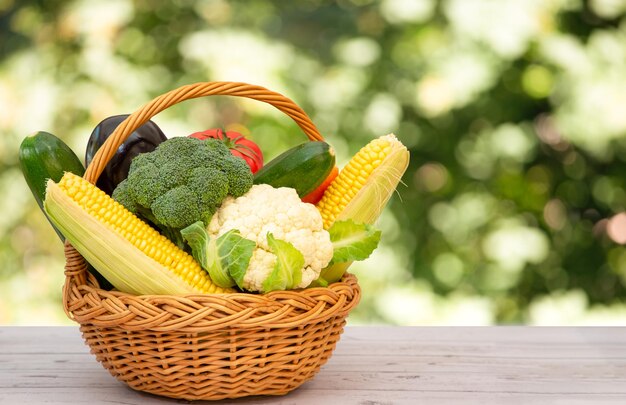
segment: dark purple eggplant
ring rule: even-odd
[[[97,186],[110,195],[118,184],[127,177],[132,159],[139,154],[153,151],[159,144],[167,139],[165,135],[154,122],[148,121],[132,133],[127,139],[119,148],[107,165],[97,181]],[[90,164],[97,151],[114,131],[128,116],[127,114],[108,117],[100,122],[94,129],[90,137],[86,148],[85,161],[86,167]]]

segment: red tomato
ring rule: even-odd
[[[233,155],[243,158],[250,167],[252,172],[255,173],[263,167],[263,156],[261,151],[257,144],[252,141],[247,139],[240,133],[232,131],[224,131],[218,128],[216,128],[190,134],[189,137],[196,138],[202,140],[209,138],[221,139],[229,148]]]

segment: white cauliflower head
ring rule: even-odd
[[[208,227],[208,232],[211,238],[216,238],[233,229],[238,229],[242,237],[257,243],[243,281],[243,287],[250,291],[263,291],[262,284],[275,267],[277,257],[271,252],[266,235],[270,232],[276,238],[290,243],[301,252],[304,258],[304,267],[302,271],[302,281],[294,288],[305,288],[318,278],[322,269],[327,266],[333,256],[333,246],[328,232],[324,230],[322,217],[314,205],[302,202],[294,189],[285,187],[275,188],[267,184],[255,185],[245,194],[237,198],[227,197],[214,215]]]

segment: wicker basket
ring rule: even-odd
[[[242,293],[222,295],[158,296],[138,296],[100,289],[96,280],[86,269],[85,259],[69,244],[65,244],[66,263],[63,302],[66,314],[78,323],[84,339],[99,362],[116,378],[134,389],[168,397],[190,400],[232,398],[255,395],[279,395],[286,394],[314,376],[330,357],[343,330],[348,313],[359,302],[360,290],[355,276],[348,274],[341,281],[324,288],[315,288],[293,291],[277,291],[262,295]],[[245,97],[269,103],[291,117],[311,140],[322,140],[321,136],[307,115],[288,98],[264,88],[243,83],[208,82],[184,86],[155,98],[126,119],[98,152],[85,173],[85,178],[94,183],[119,146],[132,132],[159,112],[186,99],[212,95],[225,95]]]

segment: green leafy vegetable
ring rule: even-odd
[[[377,248],[381,235],[381,231],[368,224],[354,222],[353,220],[346,220],[342,221],[336,221],[329,230],[330,238],[333,245],[333,257],[330,264],[364,260],[369,257],[373,251]]]
[[[241,288],[244,276],[257,243],[242,237],[237,229],[230,230],[216,239],[211,238],[207,232],[202,221],[198,221],[180,231],[182,235],[192,249],[192,255],[208,273],[215,284],[224,288],[232,287],[236,284]]]
[[[345,220],[341,221],[336,221],[329,230],[330,237],[334,248],[332,260],[327,267],[323,269],[314,286],[322,286],[339,281],[353,261],[363,260],[369,257],[376,248],[380,240],[381,232],[372,226],[367,224],[355,222],[352,220]]]
[[[226,269],[239,288],[243,290],[243,279],[245,275],[257,243],[253,241],[242,237],[238,230],[230,230],[217,239],[217,245],[222,267]]]
[[[302,279],[302,269],[304,265],[304,258],[301,252],[294,247],[291,243],[277,239],[270,233],[267,233],[267,240],[270,248],[277,258],[275,266],[273,270],[263,283],[263,291],[266,292],[277,290],[282,290],[291,289],[301,283]]]

